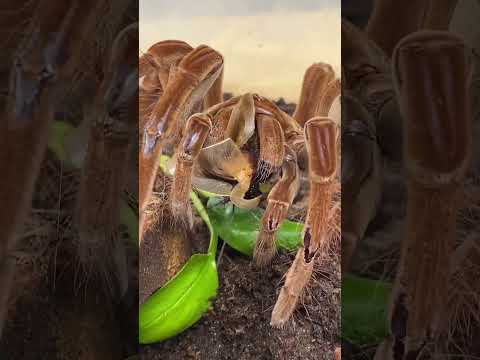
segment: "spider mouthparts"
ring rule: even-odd
[[[262,193],[260,190],[260,183],[256,182],[252,182],[251,186],[249,188],[245,194],[244,197],[245,199],[250,200],[258,197],[262,195]]]

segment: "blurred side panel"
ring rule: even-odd
[[[138,2],[130,0],[68,1],[28,0],[15,1],[6,0],[0,6],[0,27],[2,55],[0,62],[0,200],[0,352],[5,359],[122,359],[137,354],[138,294],[138,203],[136,199],[138,171],[135,145],[138,125]]]
[[[366,2],[342,1],[342,312],[342,354],[344,359],[419,359],[461,357],[479,357],[480,349],[476,343],[480,332],[479,310],[480,240],[480,116],[480,28],[476,20],[480,15],[479,1],[433,0],[416,0],[405,4],[390,0],[376,0]]]

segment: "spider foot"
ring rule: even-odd
[[[306,286],[311,278],[313,271],[314,261],[306,262],[304,255],[304,249],[302,248],[298,250],[298,252],[294,261],[287,273],[285,283],[280,292],[279,296],[272,312],[271,320],[270,324],[274,327],[280,328],[284,326],[291,317]]]

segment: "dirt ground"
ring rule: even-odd
[[[240,360],[261,359],[289,360],[304,359],[333,359],[333,351],[339,343],[340,327],[340,270],[338,250],[331,258],[318,266],[315,280],[304,297],[303,304],[294,315],[294,319],[283,329],[274,329],[269,324],[272,309],[279,292],[283,276],[294,258],[294,254],[282,254],[277,257],[271,267],[263,270],[258,270],[249,259],[237,254],[227,246],[219,260],[220,286],[218,297],[213,301],[213,308],[193,327],[176,337],[141,349],[141,358],[147,360],[173,359],[219,360],[236,359]]]

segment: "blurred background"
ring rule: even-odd
[[[463,37],[470,46],[478,50],[480,47],[480,30],[478,26],[478,19],[480,15],[480,0],[461,0],[458,3],[451,21],[450,30]],[[359,1],[355,0],[341,0],[342,16],[354,24],[362,28],[366,25],[372,9],[374,1],[370,0]]]
[[[206,44],[221,52],[225,58],[225,82],[224,91],[236,94],[247,92],[256,92],[273,99],[282,97],[288,101],[297,102],[304,72],[309,65],[320,61],[330,63],[339,77],[341,48],[340,31],[341,6],[339,0],[302,0],[298,1],[282,0],[259,1],[255,0],[238,1],[226,0],[207,0],[200,2],[188,0],[178,0],[174,2],[167,0],[158,1],[140,1],[140,51],[146,51],[154,43],[163,40],[172,39],[185,40],[193,46]]]

